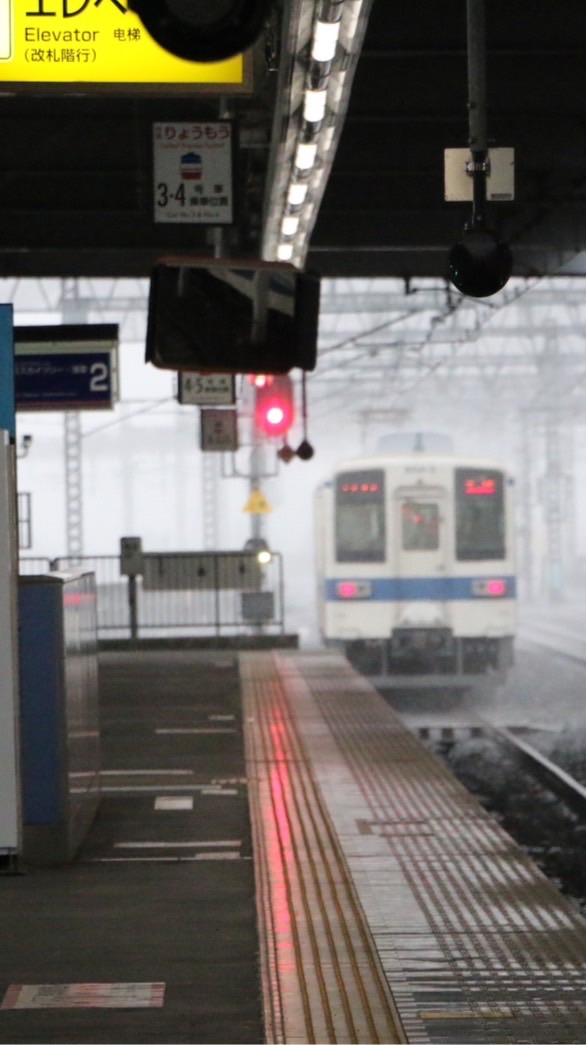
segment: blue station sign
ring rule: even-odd
[[[116,394],[117,376],[117,327],[109,325],[84,326],[60,326],[41,328],[15,328],[15,349],[14,372],[16,409],[21,411],[54,410],[109,409],[113,407]]]
[[[20,410],[72,410],[94,408],[112,408],[113,390],[111,356],[109,352],[82,353],[29,354],[15,357],[15,389],[16,407]]]

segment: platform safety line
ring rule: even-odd
[[[309,1040],[315,1041],[315,1026],[310,1007],[313,991],[309,989],[303,964],[303,950],[295,915],[295,880],[299,883],[300,896],[311,953],[313,972],[317,977],[323,1010],[322,1014],[330,1041],[348,1040],[376,1042],[405,1041],[392,999],[342,853],[310,766],[284,689],[276,671],[269,687],[266,661],[262,666],[262,681],[251,678],[252,688],[244,686],[244,700],[252,703],[256,729],[246,731],[247,757],[258,757],[257,737],[261,738],[261,749],[268,764],[273,763],[272,784],[269,795],[280,849],[280,870],[286,891],[299,984]],[[261,867],[260,886],[264,941],[264,983],[273,995],[279,979],[279,957],[274,939],[266,939],[267,921],[275,931],[270,905],[275,893],[267,860],[267,832],[260,829],[258,818],[262,811],[261,797],[252,788],[251,799],[254,803],[253,833]],[[311,900],[314,896],[316,902],[329,957],[336,984],[336,1001],[342,1003],[345,1027],[336,1024],[324,975],[317,921]],[[348,910],[360,941],[361,951],[367,958],[368,984],[374,985],[375,1003],[385,1024],[383,1036],[375,1018],[349,925]],[[351,985],[358,989],[364,1034],[357,1026],[344,972],[348,967],[351,973]],[[279,1005],[279,1026],[286,1035],[286,1014]],[[287,839],[295,873],[292,878],[287,867]],[[342,959],[334,926],[339,927],[344,946]],[[320,882],[320,867],[326,871],[327,895]],[[271,1010],[269,1021],[275,1034],[275,1013]],[[249,661],[242,675],[255,675],[246,669],[255,667]],[[305,877],[303,855],[311,874]],[[332,898],[333,917],[325,895]],[[342,884],[339,889],[335,882],[335,870]]]
[[[373,955],[371,937],[364,924],[361,906],[351,883],[345,859],[341,853],[330,819],[312,774],[307,770],[302,774],[298,773],[295,778],[302,795],[302,800],[294,796],[300,829],[303,835],[304,849],[311,865],[325,930],[332,955],[335,960],[335,969],[348,1027],[356,1042],[363,1040],[356,1025],[343,974],[324,891],[319,883],[319,866],[325,867],[328,877],[328,893],[333,901],[338,923],[343,935],[347,957],[360,998],[368,1032],[368,1041],[373,1043],[381,1040],[357,957],[347,916],[348,907],[352,910],[354,924],[357,928],[364,953],[368,958],[370,975],[377,989],[378,999],[390,1024],[396,1029],[399,1022],[397,1012],[389,1004],[387,989],[383,985],[384,975]],[[286,696],[282,691],[282,704],[286,705],[289,730],[294,733],[297,745],[301,747],[302,742]],[[319,853],[319,861],[313,857],[314,850],[304,818],[300,810],[303,801],[312,827]],[[332,862],[339,873],[342,885],[338,890],[332,868]],[[341,901],[340,892],[344,892],[347,908]],[[307,768],[308,761],[305,755],[304,761]],[[314,812],[317,808],[320,821]]]
[[[277,681],[271,707],[271,717],[278,707],[280,729],[287,732],[288,747],[294,756],[296,772],[284,771],[282,760],[276,764],[280,790],[278,795],[274,785],[271,791],[274,811],[278,822],[282,827],[284,815],[294,856],[293,863],[295,870],[293,882],[298,881],[304,916],[303,924],[309,939],[313,968],[318,982],[326,1028],[330,1041],[338,1041],[336,1027],[324,974],[319,945],[320,939],[316,926],[316,917],[309,898],[309,889],[313,885],[324,930],[349,1032],[354,1042],[358,1039],[331,929],[322,892],[318,883],[316,865],[312,855],[312,848],[303,824],[304,814],[295,795],[295,782],[300,780],[306,766],[306,760],[299,748],[298,738],[292,730],[292,725],[279,683]],[[295,908],[291,876],[285,871],[288,883],[289,911],[294,912]],[[302,853],[307,857],[311,876],[308,881],[303,870]],[[329,867],[326,862],[330,888],[333,884]],[[297,838],[300,831],[304,845],[300,846]],[[283,851],[285,870],[287,866],[286,855]],[[312,992],[308,991],[308,997],[311,1002]],[[280,799],[280,810],[275,799]],[[300,952],[299,959],[303,963],[303,956]],[[292,813],[297,814],[295,822]]]
[[[274,788],[271,784],[269,766],[275,763],[273,741],[266,705],[272,703],[264,694],[267,683],[274,687],[274,679],[269,680],[265,678],[254,685],[253,704],[257,726],[256,734],[260,742],[254,756],[257,769],[262,763],[266,768],[266,778],[264,782],[266,793],[264,804],[261,799],[261,788],[258,789],[255,820],[258,831],[252,830],[255,847],[255,866],[259,855],[266,870],[264,877],[265,889],[262,908],[264,919],[261,935],[261,950],[268,945],[270,957],[264,964],[268,972],[269,1006],[273,1008],[275,991],[278,998],[278,1011],[280,1018],[280,1036],[275,1041],[287,1042],[287,1013],[283,1006],[283,996],[287,994],[289,1014],[292,1010],[290,984],[286,991],[280,978],[281,964],[277,940],[283,938],[283,925],[275,925],[275,910],[279,914],[282,898],[278,894],[283,890],[287,903],[287,909],[290,914],[289,927],[294,954],[298,989],[300,996],[308,1042],[317,1043],[310,999],[310,990],[305,973],[298,923],[294,917],[293,888],[288,870],[283,830],[284,824],[281,810],[277,808]],[[278,869],[274,863],[275,850],[271,850],[273,862],[268,857],[270,847],[269,826],[266,822],[266,797],[269,802],[272,814],[271,833],[276,837],[279,856]],[[270,940],[267,934],[267,925],[271,928]],[[265,985],[263,996],[267,1002]]]
[[[263,824],[260,775],[262,761],[257,732],[250,727],[256,720],[256,701],[253,692],[249,693],[247,685],[243,685],[243,731],[246,762],[249,784],[249,802],[251,817],[251,830],[254,860],[257,902],[256,907],[257,913],[265,1038],[267,1045],[283,1045],[286,1041],[283,1007],[277,955],[275,922],[271,900],[271,874],[269,869],[268,848],[264,842],[265,825]]]
[[[338,996],[343,1001],[346,1019],[345,1036],[349,1030],[355,1041],[381,1041],[381,1035],[373,1016],[371,1000],[365,987],[365,977],[361,975],[344,907],[333,884],[331,861],[327,856],[325,843],[321,835],[317,819],[310,811],[319,806],[323,827],[322,832],[327,838],[336,869],[345,886],[345,899],[353,915],[353,922],[360,939],[360,953],[368,956],[369,980],[375,984],[376,1003],[378,1011],[384,1013],[383,1042],[397,1040],[398,1015],[390,1000],[390,994],[376,955],[373,951],[372,937],[365,925],[364,916],[348,876],[348,868],[343,858],[312,774],[307,772],[307,756],[302,750],[299,732],[294,726],[287,700],[279,683],[280,716],[286,708],[286,720],[289,727],[289,741],[296,767],[303,765],[306,773],[294,776],[301,786],[319,849],[330,880],[330,892],[346,947],[344,963],[339,959],[320,881],[319,863],[312,858],[313,846],[305,824],[307,818],[301,814],[299,794],[292,793],[297,812],[299,826],[304,842],[300,852],[306,853],[312,872],[312,880],[321,908],[324,930],[327,937],[332,957],[331,964],[336,977]],[[351,966],[360,1001],[360,1013],[365,1017],[362,1035],[356,1027],[342,966]],[[308,899],[305,903],[306,922],[319,953],[319,941],[313,930],[311,909]],[[322,960],[320,954],[315,955],[314,948],[313,959],[320,975],[322,971]],[[298,876],[303,887],[304,879],[298,856]],[[327,987],[322,978],[322,989],[327,992]],[[304,781],[306,776],[309,782],[310,796],[308,786]],[[329,998],[325,995],[325,1004],[329,1005]]]
[[[329,1041],[336,1041],[337,1037],[319,950],[319,944],[308,896],[295,830],[290,814],[291,796],[287,793],[290,782],[282,768],[283,762],[279,762],[277,756],[277,769],[271,772],[272,779],[269,794],[281,855],[281,869],[287,897],[287,907],[290,914],[290,925],[295,952],[298,983],[302,999],[308,1040],[312,1042],[324,1040],[317,1032],[312,1011],[311,999],[313,992],[306,978],[302,940],[300,936],[298,921],[295,916],[295,881],[299,881],[301,902],[305,916],[304,925],[309,938],[312,962],[311,969],[317,978],[323,1009],[323,1016]],[[262,701],[263,706],[259,718],[261,725],[264,751],[268,762],[275,762],[274,755],[275,738],[272,734],[273,728],[282,739],[284,726],[281,707],[281,720],[276,722],[272,712],[275,707],[278,690],[278,680],[273,680],[272,687],[273,691],[268,700]],[[293,756],[297,766],[302,763],[302,754],[294,751]],[[288,859],[287,848],[287,838],[293,855],[293,860]],[[292,877],[288,869],[290,862],[295,867],[295,873]],[[294,748],[290,737],[288,748]]]

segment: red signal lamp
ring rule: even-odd
[[[271,385],[274,380],[274,375],[258,374],[252,374],[248,376],[248,382],[256,388],[262,388]]]
[[[292,380],[286,375],[274,376],[271,385],[256,386],[255,415],[256,428],[267,436],[281,436],[287,433],[293,424],[295,415]]]

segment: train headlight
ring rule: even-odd
[[[472,581],[472,595],[479,597],[497,598],[506,596],[507,592],[507,581],[501,578],[496,578],[492,579],[480,579]]]
[[[367,581],[339,581],[336,586],[336,592],[339,599],[364,599],[369,598],[372,594],[372,585]]]

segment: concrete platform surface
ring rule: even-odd
[[[255,1043],[264,1041],[259,980],[254,880],[242,736],[237,654],[226,651],[159,651],[100,653],[103,790],[99,814],[74,863],[55,867],[25,867],[22,874],[0,877],[0,1043]]]

